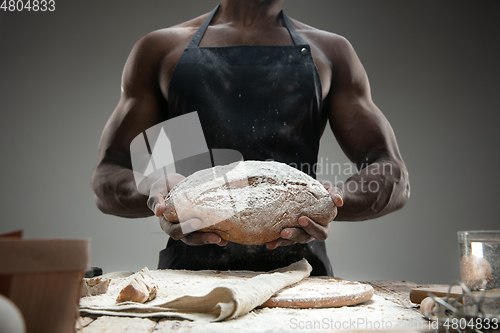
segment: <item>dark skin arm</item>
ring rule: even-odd
[[[336,77],[331,94],[326,98],[331,129],[345,154],[358,168],[359,172],[348,179],[340,188],[345,204],[338,210],[337,221],[360,221],[379,217],[403,207],[409,197],[410,190],[407,169],[399,151],[393,130],[386,118],[372,101],[368,79],[363,67],[352,47],[346,39],[339,37],[338,43],[342,46],[329,51],[331,58],[338,64]]]
[[[99,147],[98,163],[92,178],[92,185],[94,190],[96,203],[99,209],[105,213],[130,218],[145,217],[153,215],[146,205],[148,196],[139,192],[136,186],[131,166],[130,151],[130,144],[133,138],[150,127],[162,121],[160,109],[165,106],[165,102],[160,97],[157,86],[155,68],[150,65],[154,63],[155,53],[152,40],[143,39],[139,41],[132,51],[124,69],[122,80],[122,91],[120,101],[105,126],[101,139]]]
[[[137,42],[128,59],[123,72],[121,99],[104,128],[99,147],[98,163],[93,175],[92,182],[97,206],[106,213],[128,218],[145,217],[154,215],[147,203],[151,189],[161,187],[161,183],[146,182],[139,191],[136,186],[133,174],[130,155],[130,144],[133,139],[147,129],[165,120],[162,110],[166,110],[168,106],[160,91],[158,80],[158,64],[165,51],[156,46],[161,45],[162,37],[153,33],[146,36]],[[170,184],[163,180],[167,187],[171,187],[180,180],[169,177]]]
[[[146,217],[155,215],[160,216],[162,211],[156,203],[161,202],[168,191],[183,178],[181,175],[173,174],[156,182],[148,181],[143,184],[141,189],[137,189],[132,169],[130,154],[130,144],[133,139],[147,129],[165,120],[164,113],[168,106],[166,99],[163,97],[158,79],[158,67],[162,59],[175,52],[165,48],[169,40],[174,45],[182,43],[185,38],[177,40],[177,33],[162,33],[158,32],[149,34],[137,42],[128,59],[124,69],[122,80],[122,94],[118,104],[104,128],[99,147],[98,163],[92,177],[92,184],[96,203],[99,209],[105,213],[128,218]],[[222,245],[227,244],[216,234],[195,232],[188,235],[179,235],[188,245],[199,245],[212,243]],[[161,223],[163,230],[170,234],[170,230]],[[199,223],[194,220],[185,223]],[[173,233],[173,238],[178,234]]]
[[[308,34],[311,39],[310,44],[317,46],[316,52],[328,59],[332,73],[330,91],[324,102],[327,109],[330,126],[340,146],[346,155],[358,168],[359,172],[351,177],[343,184],[335,185],[324,183],[338,208],[336,221],[360,221],[380,217],[403,207],[409,197],[410,191],[407,169],[399,151],[393,130],[386,118],[372,101],[368,78],[360,61],[350,43],[341,36],[319,31],[315,31]],[[305,216],[299,219],[302,228],[286,228],[281,233],[281,238],[268,244],[268,248],[308,242],[314,239],[323,241],[327,238],[330,226],[321,226]],[[321,74],[321,61],[316,62]]]

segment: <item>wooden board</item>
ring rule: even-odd
[[[374,293],[373,287],[369,285],[356,282],[345,281],[333,279],[322,279],[308,278],[282,290],[274,295],[260,307],[272,308],[276,307],[293,308],[319,308],[338,307],[363,303],[371,299]]]
[[[376,281],[359,281],[362,283],[369,284],[374,288],[375,294],[383,297],[387,300],[393,302],[402,306],[408,308],[414,307],[414,303],[411,302],[409,298],[409,294],[412,289],[423,286],[407,281],[399,281],[381,280]]]
[[[422,300],[429,296],[430,293],[438,297],[446,297],[448,293],[449,289],[449,285],[426,285],[417,288],[413,288],[410,293],[410,299],[412,303],[421,304]],[[451,289],[450,297],[454,297],[454,298],[458,297],[462,295],[462,290],[460,286],[453,286],[452,291]]]

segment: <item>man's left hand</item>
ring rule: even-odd
[[[267,243],[267,248],[271,250],[281,246],[286,246],[298,243],[304,244],[314,240],[325,241],[328,236],[330,228],[330,223],[324,226],[317,223],[304,215],[297,220],[301,228],[286,228],[281,231],[280,238],[271,242]],[[321,182],[330,194],[335,204],[335,216],[337,213],[337,207],[341,207],[343,205],[343,201],[340,189],[326,182]]]

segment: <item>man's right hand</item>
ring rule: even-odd
[[[198,219],[192,219],[179,223],[174,223],[167,220],[162,214],[159,218],[160,225],[163,231],[169,235],[172,239],[176,240],[180,240],[189,245],[193,246],[211,244],[216,244],[220,246],[225,246],[228,242],[225,240],[221,239],[221,237],[214,233],[208,232],[201,232],[197,231],[185,234],[182,230],[181,223],[189,223],[191,227],[186,230],[199,230],[202,226],[202,221]]]
[[[171,173],[153,183],[149,191],[149,197],[147,201],[147,205],[153,212],[157,217],[161,216],[165,210],[165,198],[171,189],[186,177],[179,174]]]
[[[197,219],[191,219],[180,223],[168,221],[163,214],[165,210],[165,198],[172,188],[185,178],[185,177],[179,174],[170,174],[165,177],[157,181],[151,186],[150,193],[147,203],[148,206],[159,219],[161,229],[173,239],[182,241],[188,245],[194,246],[198,245],[215,244],[222,246],[227,245],[227,241],[220,238],[221,237],[214,233],[202,232],[197,231],[188,233],[184,233],[181,227],[181,224],[190,224],[190,228],[184,229],[189,230],[199,230],[203,224],[201,220]]]

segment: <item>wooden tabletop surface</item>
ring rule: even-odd
[[[149,319],[111,316],[80,316],[77,321],[76,325],[75,332],[80,333],[123,332],[132,332],[136,333],[147,332],[153,332],[157,333],[166,332],[195,332],[199,330],[200,326],[193,322],[185,320],[159,319]],[[364,283],[373,286],[376,295],[380,296],[387,301],[394,303],[414,315],[420,321],[418,328],[414,331],[428,331],[426,321],[421,315],[417,305],[410,302],[409,295],[411,289],[419,286],[413,282],[403,281],[365,281]],[[245,316],[251,316],[256,324],[254,328],[248,326],[248,319],[246,326],[242,328],[242,332],[256,330],[257,324],[261,325],[259,314],[254,310]],[[211,329],[206,331],[222,332],[229,331],[225,329],[225,322],[218,323],[210,323]],[[301,331],[298,326],[283,325],[283,331]],[[303,327],[305,331],[311,332],[322,331],[334,331],[320,327],[310,329]],[[296,316],[300,318],[300,313],[301,309],[293,310]],[[403,332],[409,332],[412,330],[406,330]],[[234,330],[233,326],[230,330]]]

